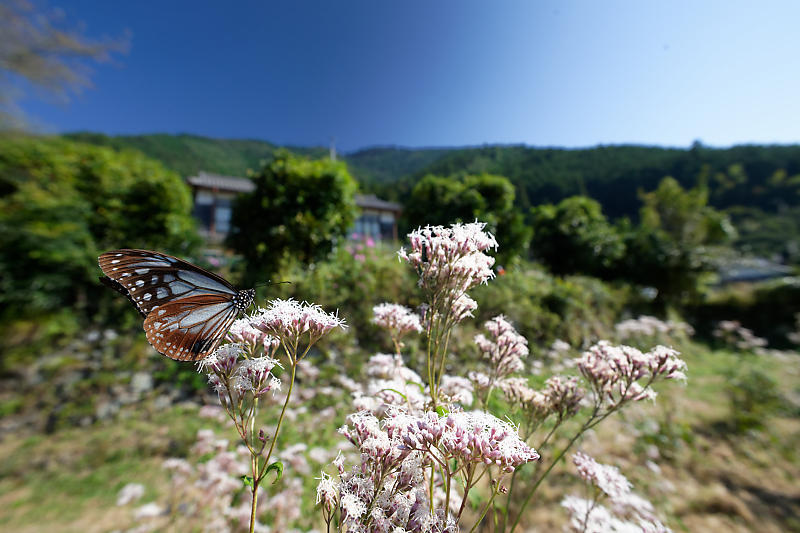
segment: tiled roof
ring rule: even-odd
[[[357,206],[363,209],[368,208],[381,210],[398,212],[402,211],[402,206],[399,204],[379,199],[374,195],[355,195],[355,201]]]
[[[187,182],[192,186],[227,191],[244,193],[251,192],[255,189],[255,184],[249,179],[245,178],[219,175],[208,173],[201,171],[198,175],[187,178]]]

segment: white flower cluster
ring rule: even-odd
[[[365,369],[369,381],[354,392],[354,407],[358,410],[366,410],[379,415],[385,413],[390,406],[402,407],[413,412],[421,412],[425,404],[427,398],[424,391],[423,380],[418,374],[405,366],[401,356],[394,354],[375,354],[367,362]]]
[[[560,504],[571,513],[570,530],[577,532],[587,532],[602,533],[607,532],[670,533],[669,528],[659,521],[650,502],[632,492],[632,486],[625,476],[615,467],[598,463],[591,457],[578,451],[572,458],[581,478],[586,482],[600,489],[608,501],[610,508],[600,504],[595,500],[588,500],[570,495],[565,497]]]
[[[347,328],[344,320],[333,314],[327,313],[316,305],[298,302],[292,299],[285,300],[277,299],[270,302],[266,309],[259,309],[251,318],[251,324],[254,328],[283,340],[294,342],[299,340],[307,332],[313,341],[336,328]]]
[[[573,456],[573,461],[581,478],[588,483],[595,485],[611,498],[618,498],[623,496],[630,492],[632,486],[625,476],[620,473],[619,469],[613,466],[601,464],[597,462],[590,456],[581,452],[576,452]]]
[[[229,402],[228,394],[232,394],[236,397],[249,393],[256,397],[262,396],[271,390],[280,390],[280,381],[272,373],[273,368],[282,366],[277,360],[265,355],[239,360],[246,353],[240,344],[227,344],[220,347],[207,357],[198,362],[199,371],[208,373],[209,381],[217,392],[223,405],[227,406]]]
[[[522,360],[529,353],[527,340],[516,332],[513,326],[507,321],[503,315],[498,315],[485,323],[484,327],[490,332],[491,340],[482,334],[475,335],[474,341],[485,358],[490,360],[492,376],[496,381],[524,369],[524,364]]]
[[[767,347],[767,340],[756,336],[751,329],[743,327],[739,321],[735,321],[725,320],[718,323],[712,334],[730,346],[742,350],[758,350]]]
[[[434,292],[447,289],[458,297],[469,289],[494,277],[492,267],[495,259],[482,252],[497,248],[497,243],[493,235],[484,231],[485,223],[474,222],[467,224],[454,224],[447,228],[440,226],[426,226],[409,234],[411,249],[410,253],[403,249],[398,252],[399,257],[413,266],[420,274],[420,285],[427,290]]]
[[[422,331],[422,327],[419,316],[411,310],[398,304],[387,303],[383,303],[373,307],[373,315],[372,322],[390,331],[399,338],[409,333]]]
[[[684,322],[671,320],[663,321],[655,317],[647,315],[643,315],[634,319],[630,319],[620,322],[615,325],[615,330],[620,340],[625,340],[645,337],[650,338],[657,337],[661,338],[686,337],[691,337],[694,333],[694,329],[688,324]]]
[[[520,439],[515,427],[483,411],[455,412],[441,417],[434,412],[427,412],[420,416],[414,416],[398,412],[387,418],[384,423],[390,437],[402,443],[404,449],[424,452],[446,460],[454,459],[462,463],[472,463],[495,464],[506,472],[512,472],[522,464],[539,459],[539,454]]]
[[[537,391],[530,388],[525,378],[507,378],[500,383],[501,388],[510,404],[519,406],[526,411],[531,419],[540,422],[552,414],[556,415],[562,420],[577,413],[584,395],[583,390],[579,388],[577,377],[564,378],[560,376],[552,376],[545,383],[545,388],[541,391]]]
[[[360,450],[361,464],[346,472],[341,455],[334,462],[339,474],[338,482],[323,474],[317,489],[318,502],[323,504],[323,514],[329,522],[334,511],[339,509],[345,531],[377,533],[405,532],[410,533],[456,533],[459,529],[454,519],[440,510],[431,512],[431,505],[425,482],[425,467],[431,461],[423,453],[404,449],[401,442],[391,437],[371,413],[361,412],[348,417],[349,425],[339,430]],[[461,504],[454,495],[450,498],[456,505]]]
[[[254,353],[257,350],[262,350],[266,353],[272,353],[279,345],[279,339],[267,334],[253,326],[251,317],[245,317],[235,321],[232,325],[228,333],[227,338],[230,342],[239,344],[248,348],[250,353]]]
[[[606,400],[615,406],[623,401],[633,400],[654,399],[656,394],[650,386],[654,381],[662,379],[678,379],[685,380],[686,363],[677,357],[680,353],[673,349],[662,346],[658,346],[646,353],[629,346],[615,346],[607,341],[600,341],[585,352],[576,362],[578,369],[591,386],[595,394],[595,402],[600,403]]]

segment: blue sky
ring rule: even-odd
[[[372,145],[453,146],[500,143],[574,147],[624,143],[688,146],[694,139],[715,147],[741,143],[795,143],[800,141],[800,2],[674,1],[486,1],[454,0],[253,2],[49,0],[92,37],[131,35],[129,51],[112,63],[93,66],[93,86],[62,105],[30,96],[22,108],[52,132],[86,130],[117,134],[186,132],[215,137],[262,139],[285,145],[326,145],[333,136],[339,149],[348,151]]]

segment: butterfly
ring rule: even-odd
[[[105,276],[100,278],[101,282],[124,295],[133,303],[144,319],[143,325],[148,342],[160,353],[172,359],[184,361],[198,361],[214,351],[240,313],[245,311],[254,303],[255,289],[238,290],[223,278],[188,262],[160,252],[135,249],[120,249],[107,252],[99,256],[98,263]]]

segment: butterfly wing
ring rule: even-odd
[[[128,297],[145,316],[158,307],[179,298],[205,294],[235,296],[237,290],[223,278],[185,261],[166,254],[144,250],[123,249],[108,252],[101,255],[98,261],[104,274],[121,285],[127,292]]]
[[[172,359],[196,361],[214,351],[236,318],[238,311],[228,298],[221,296],[204,294],[204,295],[184,297],[160,306],[148,315],[144,322],[144,327],[147,339],[156,350]]]
[[[100,279],[107,285],[127,296],[145,318],[144,327],[148,341],[157,351],[173,359],[195,361],[203,358],[214,350],[227,332],[238,313],[235,303],[236,289],[223,278],[185,261],[163,253],[132,249],[120,249],[101,254],[98,261],[101,268],[109,279]]]

